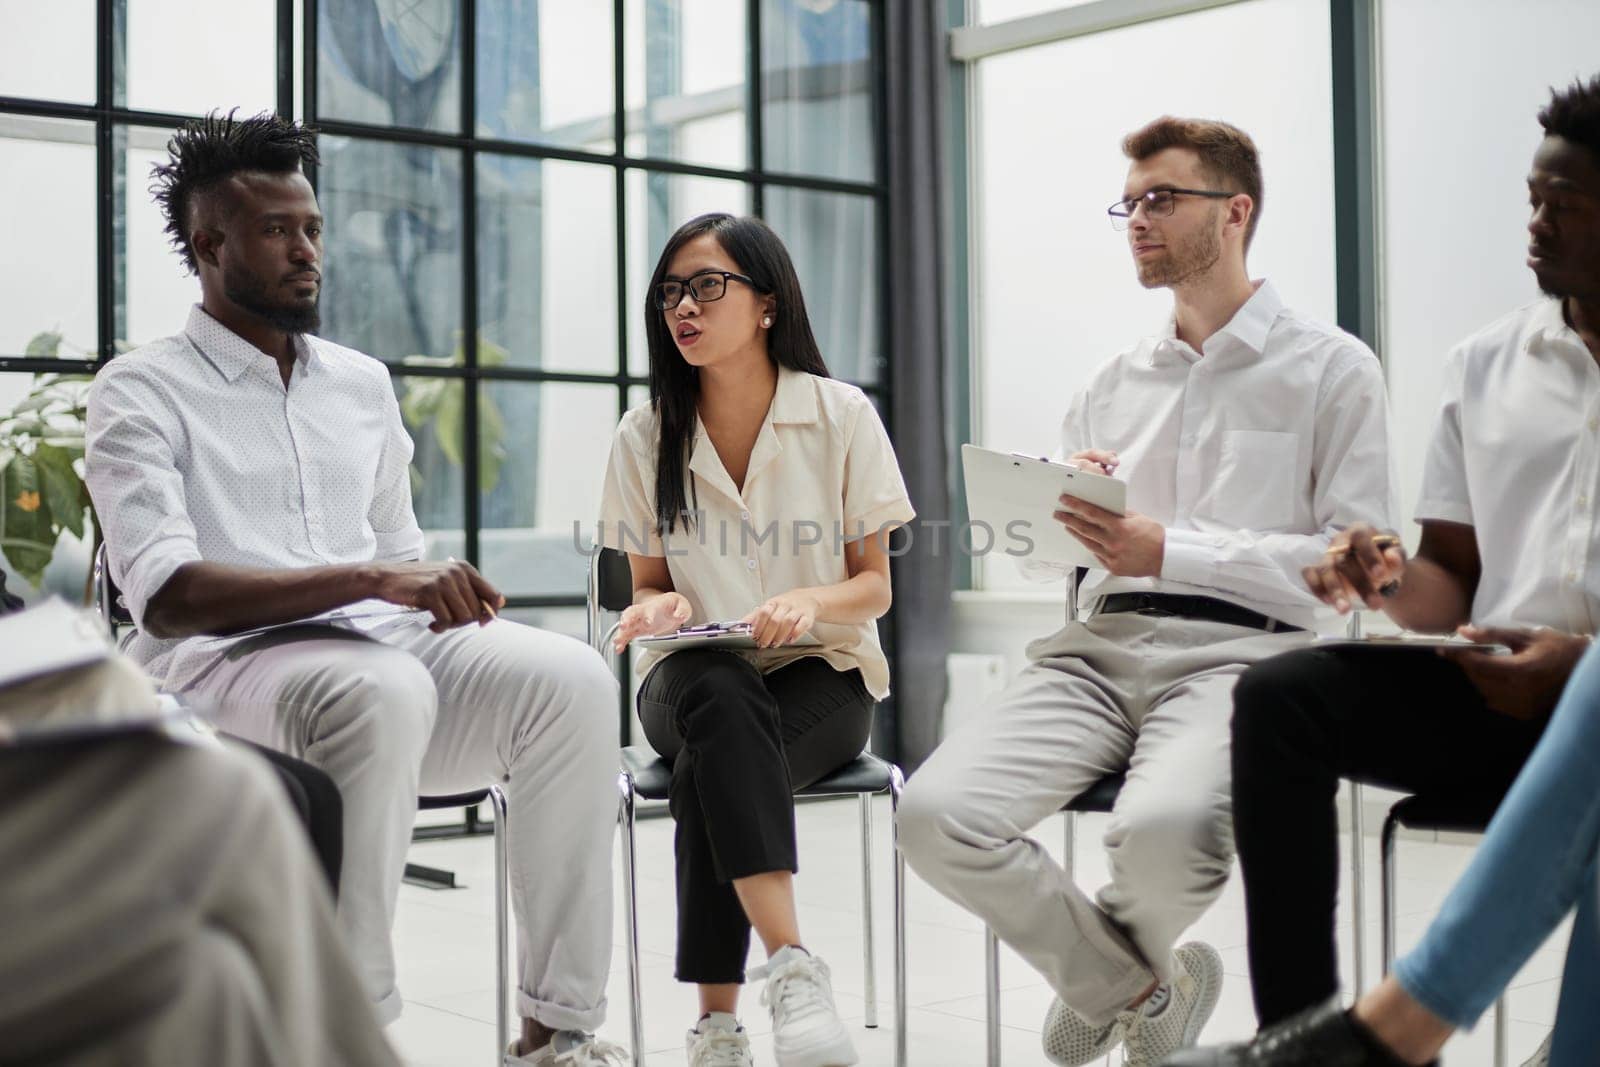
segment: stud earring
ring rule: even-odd
[[[771,317],[763,317],[760,324],[764,327],[770,327],[772,323]]]

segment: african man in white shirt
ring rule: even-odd
[[[1213,947],[1177,940],[1223,889],[1233,854],[1229,746],[1232,687],[1248,665],[1306,643],[1319,605],[1300,579],[1301,568],[1320,558],[1338,528],[1391,515],[1385,391],[1378,361],[1360,341],[1288,309],[1270,283],[1249,278],[1245,255],[1260,213],[1262,182],[1258,154],[1248,134],[1224,123],[1163,117],[1127,137],[1122,147],[1131,161],[1122,196],[1109,210],[1116,229],[1125,229],[1141,285],[1172,290],[1175,310],[1167,332],[1144,339],[1100,367],[1068,406],[1059,455],[1080,467],[1126,480],[1128,511],[1121,517],[1065,495],[1055,515],[1099,561],[1079,592],[1089,614],[1028,645],[1029,664],[972,723],[949,738],[910,780],[899,811],[901,840],[908,862],[933,886],[976,914],[1042,974],[1058,995],[1044,1024],[1044,1051],[1054,1064],[1087,1064],[1123,1042],[1128,1064],[1150,1065],[1197,1038],[1218,999],[1223,967]],[[1127,773],[1105,837],[1111,881],[1091,900],[1027,833],[1107,774]]]
[[[103,527],[112,569],[138,626],[126,649],[168,688],[204,697],[224,731],[298,756],[328,772],[342,791],[346,827],[338,918],[381,1021],[401,1013],[390,932],[418,794],[459,794],[502,781],[509,795],[511,891],[518,922],[522,1032],[506,1063],[570,1067],[618,1062],[622,1050],[592,1037],[603,1018],[611,944],[611,845],[616,813],[616,684],[600,657],[581,642],[496,618],[502,595],[467,563],[422,561],[423,537],[412,512],[408,468],[412,452],[386,368],[378,360],[318,338],[323,219],[303,169],[318,162],[312,133],[275,115],[244,119],[214,115],[181,128],[153,177],[173,244],[202,285],[184,332],[118,357],[99,373],[88,404],[87,481]]]

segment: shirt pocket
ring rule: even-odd
[[[1223,430],[1217,470],[1208,511],[1214,520],[1238,528],[1267,531],[1285,528],[1294,523],[1299,433],[1283,431]]]

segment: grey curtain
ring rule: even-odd
[[[887,251],[890,391],[889,415],[901,469],[918,516],[917,526],[950,519],[946,395],[947,324],[942,273],[946,259],[945,217],[947,54],[939,4],[924,0],[888,0],[885,6],[886,124],[888,247]],[[883,748],[909,771],[919,765],[935,747],[946,691],[946,656],[949,645],[953,561],[948,532],[935,555],[933,537],[913,529],[908,552],[894,562],[894,605],[890,641],[894,693],[879,732]]]

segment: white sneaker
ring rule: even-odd
[[[1125,1067],[1156,1067],[1177,1050],[1194,1045],[1217,1004],[1223,979],[1222,961],[1216,950],[1205,943],[1192,942],[1176,949],[1177,974],[1153,1014],[1151,1009],[1156,995],[1132,1015],[1125,1038]]]
[[[850,1067],[858,1062],[857,1054],[834,1005],[829,970],[825,962],[796,946],[786,946],[773,955],[766,964],[748,972],[751,979],[766,978],[761,1000],[769,1008],[773,1022],[774,1054],[779,1067]]]
[[[1543,1042],[1529,1059],[1521,1067],[1548,1067],[1550,1059],[1552,1035],[1547,1035]]]
[[[1130,1011],[1121,1012],[1113,1021],[1102,1026],[1094,1026],[1057,997],[1053,1001],[1046,1018],[1042,1032],[1042,1044],[1046,1058],[1061,1067],[1081,1067],[1105,1056],[1122,1042],[1125,1031],[1134,1013]]]
[[[613,1043],[602,1041],[593,1035],[579,1031],[558,1031],[547,1045],[524,1055],[517,1055],[518,1042],[514,1042],[507,1050],[504,1067],[627,1067],[629,1060],[627,1050]]]
[[[686,1045],[688,1067],[754,1067],[754,1060],[748,1035],[732,1013],[713,1012],[699,1021],[696,1027],[687,1032]]]

